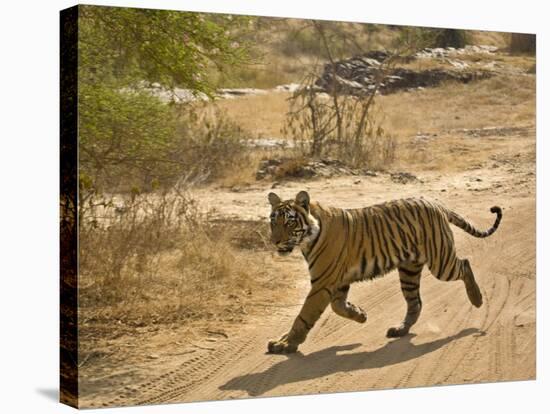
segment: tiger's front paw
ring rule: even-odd
[[[354,306],[355,310],[355,312],[352,318],[354,320],[357,322],[361,323],[365,323],[367,320],[367,314],[364,310],[357,306]]]
[[[273,340],[268,342],[268,353],[277,354],[284,354],[293,353],[297,351],[298,346],[297,344],[289,343],[286,335],[281,338],[281,339],[277,340]]]

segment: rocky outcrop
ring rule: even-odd
[[[318,177],[331,177],[347,175],[366,176],[376,176],[376,173],[367,169],[349,167],[339,160],[333,159],[305,160],[290,158],[281,158],[279,159],[272,159],[262,160],[256,175],[256,179],[259,180],[266,178],[285,179],[306,179]]]
[[[315,87],[321,92],[331,93],[335,91],[342,94],[361,95],[367,94],[376,88],[377,81],[381,74],[382,62],[389,57],[386,52],[376,51],[363,56],[358,56],[325,65],[323,72],[315,83]],[[479,79],[491,77],[492,73],[485,70],[466,70],[467,66],[452,65],[457,69],[432,69],[420,71],[399,67],[392,70],[381,80],[378,91],[383,94],[387,94],[402,90],[437,86],[444,81],[452,80],[464,83]],[[428,56],[437,56],[447,49],[432,49],[421,52]]]

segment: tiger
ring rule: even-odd
[[[347,301],[350,284],[383,276],[394,269],[398,270],[400,285],[407,307],[405,317],[398,326],[389,327],[386,334],[389,339],[407,335],[420,316],[422,305],[419,289],[422,270],[425,264],[436,278],[442,281],[463,281],[469,301],[476,307],[482,306],[483,298],[468,259],[457,258],[451,224],[478,238],[488,237],[496,231],[502,219],[502,208],[494,206],[489,211],[497,215],[493,226],[485,231],[480,231],[458,214],[438,202],[422,198],[399,199],[358,209],[345,209],[323,206],[316,202],[311,202],[307,191],[300,191],[294,199],[284,201],[272,191],[267,195],[271,207],[270,220],[271,234],[270,238],[278,253],[283,256],[290,254],[298,245],[309,268],[311,286],[307,296],[289,331],[278,339],[268,341],[268,353],[294,353],[305,340],[307,335],[329,304],[337,315],[361,323],[366,323],[367,314],[363,309]]]

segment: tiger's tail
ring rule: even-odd
[[[448,210],[448,218],[451,223],[460,228],[471,235],[478,238],[483,238],[487,237],[491,235],[496,231],[500,224],[503,215],[501,207],[495,206],[490,209],[490,212],[496,214],[497,216],[493,226],[485,231],[481,231],[477,229],[470,223],[465,219],[456,213],[452,211]]]

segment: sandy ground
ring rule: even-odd
[[[314,200],[341,207],[358,207],[405,196],[422,196],[440,200],[482,228],[490,227],[494,219],[488,208],[496,204],[503,208],[504,217],[498,232],[486,239],[476,239],[454,228],[459,255],[470,260],[484,297],[484,305],[477,310],[469,303],[462,282],[440,282],[424,270],[421,289],[424,306],[421,318],[406,337],[388,340],[385,336],[387,328],[400,322],[405,312],[405,302],[400,291],[397,274],[393,272],[380,280],[352,285],[350,300],[368,311],[368,322],[361,325],[342,318],[327,309],[296,355],[266,355],[267,340],[277,338],[288,330],[308,290],[307,268],[299,252],[283,258],[269,252],[261,252],[266,268],[292,281],[292,288],[284,292],[273,292],[273,298],[259,298],[255,308],[240,326],[210,326],[208,334],[197,337],[180,327],[155,331],[142,342],[135,343],[129,338],[120,338],[117,350],[128,358],[102,376],[90,369],[81,376],[81,407],[91,407],[244,398],[439,385],[535,379],[535,139],[533,130],[527,136],[485,137],[469,139],[465,145],[475,150],[478,142],[494,139],[499,151],[487,156],[482,163],[460,171],[446,173],[414,171],[420,181],[406,184],[394,183],[388,173],[372,177],[343,177],[326,180],[282,183],[274,190],[287,199],[299,191],[306,188]],[[216,207],[219,216],[265,220],[269,211],[266,197],[273,183],[260,183],[238,192],[216,188],[200,190],[195,194],[205,208]]]

